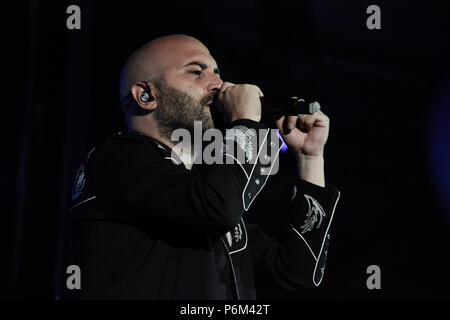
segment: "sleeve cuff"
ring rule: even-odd
[[[268,129],[268,127],[264,125],[259,122],[253,120],[247,119],[239,119],[234,121],[227,126],[227,128],[232,128],[236,126],[244,126],[248,128],[259,129]]]
[[[336,206],[340,196],[340,192],[335,186],[328,184],[324,187],[319,186],[301,179],[299,179],[294,186],[294,194],[292,198],[293,204],[293,210],[291,219],[292,223],[291,226],[293,229],[302,240],[314,259],[313,283],[317,286],[321,283],[324,273],[330,238],[330,227],[333,220]]]

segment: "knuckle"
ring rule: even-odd
[[[260,88],[256,85],[251,85],[251,86],[254,91],[259,93],[260,92],[261,92]]]
[[[232,90],[233,86],[228,86],[224,89],[224,93],[226,93]]]

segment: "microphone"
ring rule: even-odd
[[[305,101],[304,99],[300,99],[296,97],[292,97],[288,99],[275,99],[260,97],[262,110],[262,115],[285,116],[300,116],[308,114],[312,114],[317,111],[321,109],[320,105],[317,101],[309,102]]]
[[[260,97],[261,105],[261,121],[266,123],[267,126],[276,128],[272,120],[268,120],[275,117],[278,118],[282,116],[299,116],[311,114],[321,109],[320,104],[316,101],[312,102],[308,102],[302,99],[295,97],[279,99]],[[225,128],[227,121],[225,114],[218,108],[214,107],[210,109],[216,129],[217,128]],[[212,106],[216,105],[217,101],[217,94],[213,100]]]

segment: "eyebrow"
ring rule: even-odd
[[[207,65],[198,61],[193,61],[184,65],[183,68],[194,65],[197,66],[198,66],[203,70],[207,69],[208,67]],[[216,74],[220,75],[220,71],[218,67],[217,67],[213,70]]]

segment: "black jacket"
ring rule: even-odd
[[[67,218],[64,270],[69,265],[78,265],[81,270],[81,289],[64,290],[62,298],[103,299],[255,299],[254,269],[273,279],[284,289],[295,289],[320,285],[323,275],[329,239],[329,230],[340,193],[332,185],[323,188],[299,179],[295,187],[296,193],[292,201],[292,220],[282,238],[270,239],[256,224],[246,224],[242,216],[265,184],[271,167],[249,161],[238,163],[224,147],[222,156],[234,159],[234,164],[209,164],[207,172],[200,172],[195,164],[191,170],[187,170],[178,158],[172,155],[169,147],[137,132],[113,135],[90,152],[85,163],[80,167],[73,191],[73,206]],[[254,156],[264,151],[269,157],[277,157],[279,149],[271,154],[267,149],[270,138],[269,130],[260,124],[250,120],[237,120],[232,125],[237,131],[245,134],[247,128],[264,129],[267,135],[249,148]],[[235,144],[239,149],[239,137],[234,136]]]

